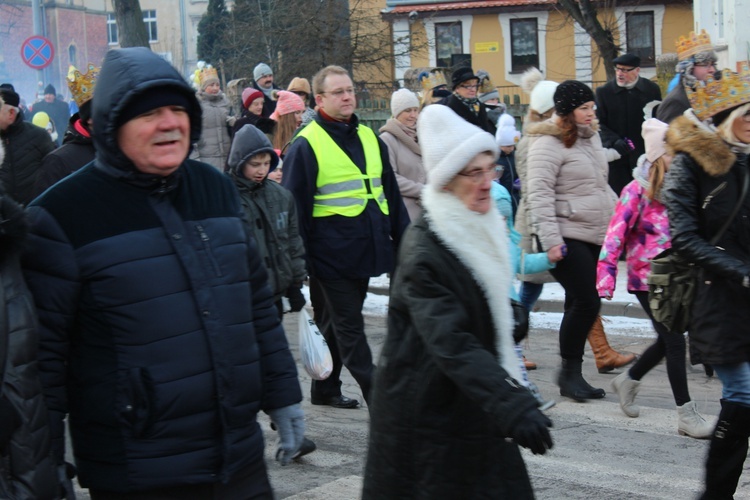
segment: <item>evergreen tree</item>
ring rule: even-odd
[[[228,44],[226,35],[230,17],[224,0],[209,0],[206,12],[201,19],[198,25],[197,54],[199,58],[218,68],[220,60],[225,60],[230,53],[230,49]]]

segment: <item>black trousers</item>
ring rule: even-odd
[[[574,239],[564,238],[564,242],[567,246],[567,254],[565,258],[557,263],[556,268],[550,271],[564,289],[565,293],[564,313],[559,332],[560,353],[563,359],[573,361],[582,361],[587,336],[599,312],[601,304],[596,287],[596,270],[600,246]]]
[[[370,391],[374,369],[372,354],[366,338],[362,310],[370,279],[322,279],[311,276],[310,281],[311,302],[314,309],[314,318],[329,346],[333,362],[333,372],[326,380],[320,381],[312,380],[311,393],[313,398],[327,398],[341,395],[341,386],[340,373],[343,365],[347,368],[359,385],[365,400],[369,404]]]
[[[264,460],[259,460],[258,462],[236,473],[226,485],[221,482],[192,485],[184,485],[127,493],[121,493],[95,489],[89,489],[92,500],[273,500],[274,496],[268,479]]]

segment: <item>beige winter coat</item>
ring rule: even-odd
[[[564,237],[600,245],[603,241],[617,198],[608,184],[608,164],[605,151],[602,146],[596,123],[591,126],[579,126],[577,142],[570,148],[565,148],[560,138],[561,131],[554,117],[549,120],[530,126],[528,131],[530,141],[527,160],[527,187],[526,191],[529,231],[538,236],[544,251],[563,242]]]
[[[391,117],[380,130],[380,137],[388,148],[390,162],[395,174],[401,194],[411,220],[414,221],[421,213],[421,207],[420,196],[426,180],[426,173],[422,163],[422,159],[420,147],[416,141],[406,134],[401,123]]]

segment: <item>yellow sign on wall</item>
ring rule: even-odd
[[[490,53],[499,52],[499,42],[480,42],[475,44],[475,48],[474,53]]]

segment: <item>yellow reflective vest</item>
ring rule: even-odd
[[[366,174],[362,173],[360,169],[317,122],[313,121],[298,134],[307,139],[315,155],[318,166],[318,172],[312,212],[312,217],[325,217],[333,215],[355,217],[363,213],[369,199],[375,200],[383,214],[388,215],[389,209],[382,185],[382,172],[383,168],[378,141],[374,133],[370,128],[360,125],[357,132],[364,151],[366,166]]]

